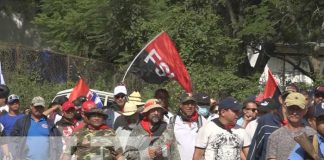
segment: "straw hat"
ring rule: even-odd
[[[143,109],[142,113],[145,113],[152,109],[157,108],[165,109],[159,104],[159,100],[157,99],[150,99],[147,101],[146,102],[144,106],[144,111]]]
[[[129,101],[125,103],[124,110],[122,113],[124,116],[130,116],[136,113],[137,111],[137,107],[135,103]]]
[[[136,105],[138,106],[139,105],[143,105],[146,103],[142,102],[140,93],[136,91],[132,92],[128,97],[128,101],[132,102]]]

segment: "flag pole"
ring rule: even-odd
[[[127,74],[129,71],[131,67],[135,61],[144,50],[148,45],[163,33],[165,32],[163,31],[156,36],[150,41],[149,40],[149,44],[148,42],[143,49],[137,54],[131,63],[128,67],[123,77],[122,81],[124,84],[125,77],[126,79]]]

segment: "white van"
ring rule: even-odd
[[[107,105],[109,102],[113,102],[114,101],[114,97],[113,93],[109,92],[101,91],[93,89],[90,89],[91,91],[96,93],[98,95],[104,106],[108,106]],[[53,102],[60,97],[64,96],[68,98],[69,98],[70,93],[72,92],[73,88],[69,89],[68,89],[61,91],[59,91],[53,99],[52,102]]]

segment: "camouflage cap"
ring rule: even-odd
[[[107,119],[108,116],[102,109],[98,108],[93,108],[88,111],[84,112],[87,117],[89,117],[89,116],[97,114],[98,116],[98,114],[103,116],[105,120],[106,119]]]

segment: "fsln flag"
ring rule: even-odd
[[[280,90],[276,81],[270,69],[268,71],[268,78],[264,91],[264,99],[267,98],[272,98],[277,101],[278,101],[278,99],[281,94]]]
[[[69,101],[72,102],[78,98],[78,97],[83,96],[87,97],[87,99],[92,101],[96,104],[98,108],[102,108],[103,106],[103,105],[99,97],[96,93],[91,91],[88,86],[87,84],[82,77],[81,77],[79,81],[78,81],[76,85],[73,89],[69,97]]]
[[[146,45],[135,59],[130,71],[140,77],[145,81],[149,83],[159,84],[167,80],[172,79],[177,81],[184,89],[188,93],[192,93],[192,86],[189,74],[174,44],[166,32],[159,33],[159,35]]]
[[[0,61],[0,84],[5,84],[5,83],[2,71],[2,66]]]

